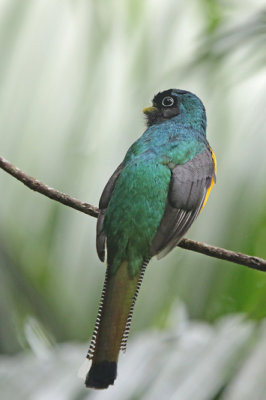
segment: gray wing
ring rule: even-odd
[[[101,261],[104,261],[105,257],[105,244],[106,238],[103,230],[104,220],[104,214],[110,200],[116,181],[121,173],[123,166],[122,162],[115,171],[107,183],[102,193],[99,204],[99,215],[97,220],[96,237],[96,247],[98,256]]]
[[[152,242],[151,251],[151,256],[156,255],[160,258],[167,254],[171,249],[175,247],[185,234],[198,215],[203,205],[207,191],[211,184],[212,178],[215,180],[214,162],[210,151],[206,150],[183,165],[177,165],[171,170],[172,174],[166,206],[164,214],[157,232]]]

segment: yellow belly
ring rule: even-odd
[[[215,183],[215,180],[212,176],[211,181],[211,183],[206,193],[206,194],[203,205],[202,206],[201,210],[203,209],[207,201],[211,190]],[[214,166],[214,171],[216,176],[217,167],[217,163],[216,158],[214,152],[210,148],[211,153]]]

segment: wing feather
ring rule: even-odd
[[[104,214],[110,200],[116,182],[121,172],[123,167],[123,163],[121,163],[110,178],[105,187],[102,193],[99,204],[99,213],[97,221],[96,236],[96,247],[98,256],[101,261],[104,261],[105,257],[105,245],[106,239],[103,228],[104,224]]]
[[[212,181],[215,177],[214,164],[211,151],[208,149],[183,165],[177,165],[170,171],[172,172],[167,201],[164,214],[157,232],[152,242],[151,251],[152,256],[156,254],[158,258],[162,258],[173,248],[178,244],[200,212],[202,207],[209,187]]]

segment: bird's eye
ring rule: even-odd
[[[174,100],[171,96],[167,96],[165,97],[164,97],[162,101],[162,105],[165,107],[170,107],[174,104]]]

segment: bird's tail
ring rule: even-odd
[[[86,386],[98,389],[103,389],[113,384],[117,374],[117,362],[120,349],[125,352],[131,323],[134,307],[143,278],[145,270],[149,260],[145,260],[139,272],[133,278],[129,275],[128,264],[125,260],[114,274],[110,274],[110,267],[107,268],[98,314],[90,346],[86,357],[93,362],[85,380]]]

